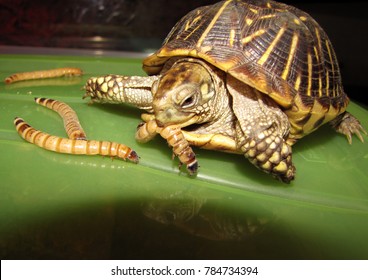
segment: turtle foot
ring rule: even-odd
[[[358,119],[348,112],[344,112],[344,113],[340,115],[330,122],[333,128],[339,133],[344,134],[347,138],[349,144],[352,144],[352,135],[355,135],[354,134],[359,138],[361,142],[364,142],[364,139],[362,135],[363,134],[367,135],[367,133],[361,124]]]

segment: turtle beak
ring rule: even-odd
[[[156,120],[159,127],[163,127],[168,124],[174,124],[175,122],[174,118],[173,117],[176,113],[174,109],[169,107],[167,108],[162,108],[162,106],[159,110],[155,111]]]

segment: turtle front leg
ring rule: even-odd
[[[294,179],[295,173],[295,168],[292,162],[292,151],[291,146],[287,144],[275,125],[271,125],[269,128],[253,133],[253,136],[245,138],[243,133],[240,128],[237,129],[239,132],[238,140],[240,140],[240,149],[249,160],[253,164],[262,170],[280,180],[287,183]]]
[[[230,76],[227,81],[227,88],[233,99],[233,108],[237,120],[235,124],[237,149],[241,152],[256,166],[260,169],[287,183],[294,179],[295,172],[295,168],[292,162],[292,151],[291,147],[287,142],[289,136],[290,126],[288,118],[275,102],[264,94],[249,86],[245,85]]]
[[[143,109],[149,112],[152,112],[152,106],[153,96],[151,90],[154,83],[158,80],[160,76],[146,76],[148,77],[134,76],[106,75],[107,76],[93,77],[87,80],[85,87],[86,92],[82,98],[91,97],[91,103],[95,102],[102,103],[125,103],[130,104],[138,108]]]

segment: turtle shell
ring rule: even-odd
[[[322,115],[330,111],[330,120],[347,107],[348,99],[343,90],[338,63],[331,43],[326,34],[316,21],[306,13],[294,7],[273,1],[251,0],[230,0],[220,2],[216,4],[195,9],[182,18],[173,28],[158,51],[145,59],[143,63],[143,69],[150,75],[160,73],[166,61],[172,57],[182,57],[186,56],[200,58],[247,84],[270,96],[283,108],[291,111],[295,104],[305,110],[313,110]],[[297,118],[291,114],[288,118]]]

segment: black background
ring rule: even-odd
[[[162,41],[176,22],[189,11],[199,6],[215,3],[218,0],[187,0],[183,1],[161,0],[61,0],[0,0],[0,45],[23,46],[33,46],[112,50],[142,52],[150,52],[160,47]],[[353,99],[362,103],[368,104],[366,100],[368,86],[366,80],[368,57],[367,51],[368,19],[367,15],[368,5],[367,1],[355,1],[343,2],[290,0],[284,2],[295,6],[307,12],[320,23],[329,36],[337,54],[341,69],[345,91]]]

